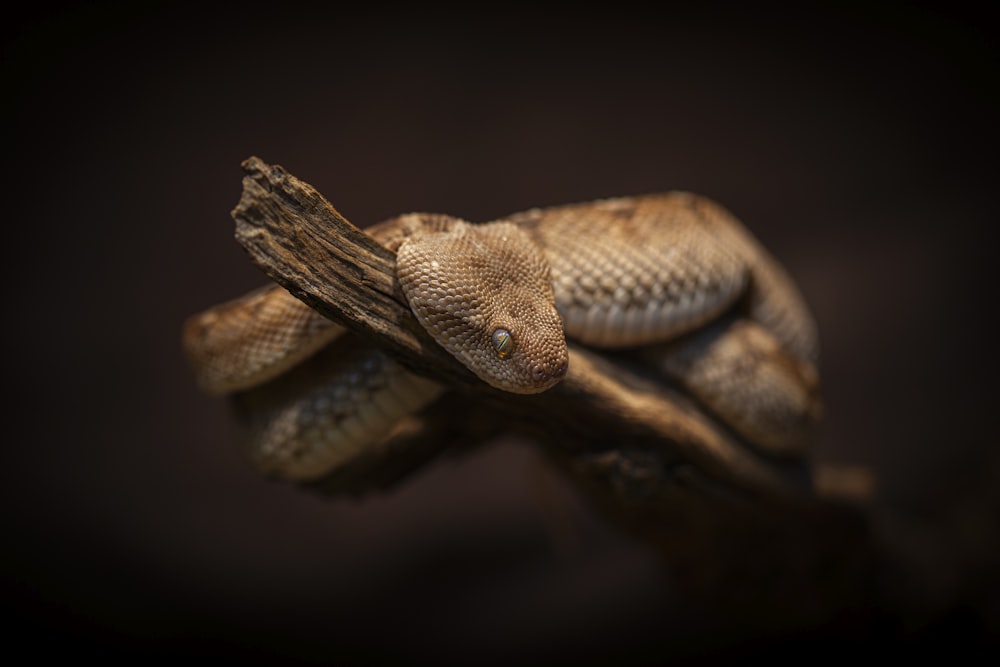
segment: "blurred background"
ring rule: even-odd
[[[6,21],[3,34],[3,163],[8,215],[4,281],[8,433],[2,470],[2,580],[7,640],[44,655],[70,646],[76,656],[349,663],[389,659],[408,664],[638,662],[660,658],[723,659],[787,648],[798,638],[714,635],[712,617],[693,618],[655,554],[611,525],[525,442],[499,442],[467,457],[440,461],[385,494],[330,500],[257,476],[240,454],[224,403],[198,393],[179,350],[179,329],[186,316],[264,283],[234,240],[230,211],[241,195],[241,160],[255,154],[316,186],[347,218],[362,226],[408,211],[435,211],[481,221],[531,207],[674,189],[715,197],[741,218],[797,278],[820,324],[828,418],[815,460],[869,465],[878,476],[878,514],[895,527],[919,608],[887,610],[885,620],[845,645],[851,650],[974,646],[993,650],[1000,633],[1000,460],[996,447],[995,264],[999,76],[995,23],[958,4],[943,12],[926,5],[821,3],[809,10],[754,5],[576,13],[504,5],[503,11],[317,10],[293,4],[182,9],[155,2],[137,7],[92,2],[80,7],[38,10]]]

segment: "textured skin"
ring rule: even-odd
[[[649,364],[686,389],[711,414],[750,443],[776,455],[801,455],[819,418],[816,329],[799,293],[784,271],[731,214],[709,200],[685,193],[670,193],[524,211],[492,223],[474,225],[443,215],[408,214],[368,229],[375,238],[397,253],[397,277],[418,320],[440,344],[488,384],[517,394],[545,391],[565,375],[568,360],[565,337],[598,348],[638,348]],[[350,340],[329,344],[343,331],[275,285],[197,315],[185,325],[184,343],[201,385],[212,394],[239,392],[234,401],[247,429],[251,457],[264,472],[294,479],[317,478],[377,445],[394,423],[436,399],[442,388],[405,370],[376,351]],[[511,338],[499,353],[492,335],[501,329]]]
[[[811,364],[818,360],[818,344],[815,325],[797,288],[782,268],[728,211],[707,199],[688,193],[679,192],[608,200],[528,211],[505,218],[530,230],[551,263],[558,308],[566,323],[567,336],[598,347],[628,347],[668,340],[711,321],[744,294],[749,300],[749,316],[770,331],[790,353]]]
[[[748,276],[745,263],[728,243],[691,217],[676,195],[664,198],[614,199],[587,204],[531,211],[513,217],[513,221],[531,230],[551,264],[558,308],[566,324],[567,335],[585,344],[606,348],[634,347],[667,340],[694,329],[719,315],[745,290]]]
[[[268,285],[241,298],[219,305],[192,318],[186,324],[184,334],[185,348],[202,390],[214,395],[223,395],[260,385],[311,356],[346,331],[343,327],[321,316],[286,291]]]
[[[517,226],[504,222],[476,226],[457,221],[447,233],[429,234],[403,243],[397,252],[397,273],[400,284],[417,319],[444,348],[491,386],[515,393],[538,393],[551,387],[564,376],[568,365],[568,353],[561,320],[556,308],[549,268],[537,245]],[[513,338],[508,358],[499,359],[490,338],[497,329],[505,330]],[[462,258],[460,262],[446,262],[447,257]]]
[[[377,350],[365,344],[349,332],[333,345],[325,347],[307,363],[299,364],[277,378],[255,389],[235,394],[234,401],[244,432],[244,439],[253,460],[262,472],[292,479],[307,479],[357,457],[378,446],[401,419],[424,408],[443,394],[443,387],[425,378],[410,373]]]

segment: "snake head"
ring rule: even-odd
[[[427,231],[409,236],[397,249],[397,276],[412,310],[421,324],[435,340],[481,379],[496,388],[514,393],[529,394],[542,392],[560,382],[568,367],[568,352],[561,319],[556,309],[549,266],[541,251],[525,232],[513,224],[500,222],[476,225],[454,220],[445,231]]]

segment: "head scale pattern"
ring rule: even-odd
[[[477,225],[456,221],[448,231],[419,233],[408,237],[397,250],[397,276],[416,318],[440,344],[480,378],[492,386],[510,392],[527,394],[542,392],[555,384],[566,374],[568,353],[561,320],[556,310],[548,263],[534,242],[516,225],[501,222]]]

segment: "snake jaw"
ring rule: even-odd
[[[556,309],[549,266],[542,252],[526,233],[511,224],[473,225],[456,220],[448,231],[432,231],[407,237],[397,251],[397,274],[402,289],[417,319],[438,343],[481,379],[496,388],[513,393],[528,394],[539,393],[552,387],[565,375],[568,364],[568,352],[561,319]]]

